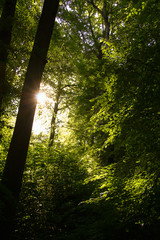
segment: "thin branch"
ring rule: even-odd
[[[103,15],[102,9],[101,11],[95,4],[93,0],[87,0],[87,1],[90,5],[91,3],[93,7],[102,15]]]

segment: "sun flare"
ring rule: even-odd
[[[35,94],[35,96],[37,103],[34,119],[33,126],[32,131],[33,129],[33,134],[36,135],[41,134],[39,133],[49,134],[51,121],[54,105],[54,98],[55,94],[52,88],[48,85],[43,85],[42,83],[39,93]]]
[[[46,100],[46,94],[43,92],[39,92],[36,96],[37,102],[40,104],[44,104]]]

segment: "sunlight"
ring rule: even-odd
[[[47,98],[46,99],[46,94],[43,92],[39,92],[36,96],[37,102],[40,104],[44,104]]]
[[[33,133],[37,135],[43,132],[44,134],[46,131],[46,130],[44,126],[42,121],[44,120],[40,119],[36,119],[36,121],[34,121],[33,128]]]
[[[33,125],[33,129],[32,127],[33,133],[34,135],[38,135],[41,133],[45,134],[49,134],[51,125],[51,121],[54,109],[56,94],[52,88],[48,85],[41,84],[41,88],[38,94],[36,94],[37,103],[35,115]],[[66,135],[68,135],[68,131],[67,131],[65,126],[63,126],[66,122],[68,118],[68,110],[59,110],[58,113],[57,120],[59,123],[57,128],[61,137],[62,141],[65,140]]]
[[[35,97],[36,97],[37,103],[35,115],[33,125],[32,131],[33,129],[33,134],[37,135],[41,133],[48,134],[50,129],[50,125],[52,114],[54,103],[54,93],[52,88],[48,85],[41,84],[41,88],[39,92]]]

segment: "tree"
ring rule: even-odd
[[[57,90],[56,92],[55,101],[53,113],[51,121],[51,127],[49,141],[49,147],[53,146],[55,134],[55,130],[56,126],[55,127],[56,121],[56,119],[58,111],[60,97],[61,89],[61,82],[58,82]]]
[[[6,65],[6,71],[4,64],[1,72],[5,77],[3,82],[5,86],[0,86],[0,97],[2,101],[2,106],[0,121],[0,140],[3,146],[4,137],[3,130],[7,125],[6,118],[10,118],[12,115],[14,119],[17,114],[18,105],[20,98],[23,84],[28,63],[32,49],[36,32],[37,27],[42,7],[42,1],[40,6],[40,0],[34,2],[30,0],[28,1],[18,1],[16,5],[16,10],[13,19],[9,14],[11,6],[6,8],[6,15],[8,12],[8,17],[6,16],[3,22],[1,20],[2,25],[0,28],[4,32],[0,34],[0,39],[3,37],[5,41],[7,39],[10,22],[10,20],[13,25],[11,35],[11,41],[9,45],[1,46],[5,44],[1,41],[0,48],[3,52],[3,53],[7,51],[8,55]],[[13,5],[13,1],[9,1],[10,5]],[[0,54],[0,59],[3,57],[3,54]],[[3,95],[1,91],[6,91]]]
[[[70,4],[70,7],[67,12],[66,8],[62,16],[67,23],[70,27],[70,29],[66,29],[67,28],[64,23],[64,27],[68,32],[68,38],[75,41],[77,47],[81,53],[75,59],[75,64],[77,68],[76,76],[76,80],[78,83],[78,88],[76,94],[73,101],[74,105],[72,109],[72,114],[70,111],[70,115],[75,116],[75,120],[70,127],[77,130],[76,134],[79,139],[79,142],[88,143],[91,147],[95,139],[96,134],[92,133],[90,134],[92,127],[89,123],[91,117],[93,113],[94,99],[99,96],[105,91],[103,90],[107,73],[109,75],[110,70],[106,68],[107,64],[103,64],[108,60],[103,60],[102,47],[102,40],[104,37],[105,41],[109,41],[109,16],[111,20],[110,12],[113,7],[111,3],[106,1],[99,1],[94,4],[94,1],[85,1],[81,4],[79,1],[75,1]],[[97,134],[101,139],[102,132]],[[74,49],[74,42],[73,44],[73,48],[76,52],[77,49]],[[103,21],[105,17],[106,21]],[[105,136],[103,138],[106,138],[106,134]],[[99,145],[101,144],[99,141]],[[106,43],[105,48],[106,50]]]
[[[6,77],[6,71],[7,61],[9,50],[10,45],[11,41],[11,36],[12,32],[13,22],[15,12],[16,4],[17,0],[7,0],[4,2],[3,9],[0,19],[0,116],[1,116],[4,110],[4,105],[3,101],[5,97],[8,92],[8,85]]]
[[[56,22],[55,30],[53,35],[53,39],[51,42],[49,51],[48,56],[48,63],[44,73],[44,83],[50,86],[53,90],[52,97],[54,101],[54,105],[53,110],[51,122],[49,142],[49,147],[53,146],[55,138],[55,134],[59,128],[58,123],[58,115],[70,107],[70,102],[73,90],[76,86],[75,73],[74,54],[73,52],[73,56],[70,52],[72,42],[68,38],[66,31],[63,27],[63,23],[61,17],[60,12],[58,15],[59,21]],[[60,124],[62,127],[62,122],[60,119]]]
[[[36,100],[35,95],[39,90],[40,83],[43,72],[46,62],[46,57],[48,50],[53,28],[57,11],[59,4],[59,0],[54,1],[50,0],[45,0],[41,16],[38,27],[32,52],[28,66],[27,70],[24,84],[18,113],[13,135],[8,154],[4,171],[2,182],[16,199],[18,199],[21,187],[24,168],[26,159],[29,142],[32,128],[33,121],[36,105]]]
[[[104,21],[104,38],[107,42],[109,39],[109,33],[110,29],[109,16],[111,4],[109,1],[105,0],[103,2],[102,10],[95,4],[93,0],[88,0],[87,2],[91,4],[98,12],[102,17]]]

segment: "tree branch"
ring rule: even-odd
[[[101,11],[95,4],[93,0],[87,0],[87,1],[90,5],[91,3],[93,7],[102,15],[103,15],[102,9]]]

